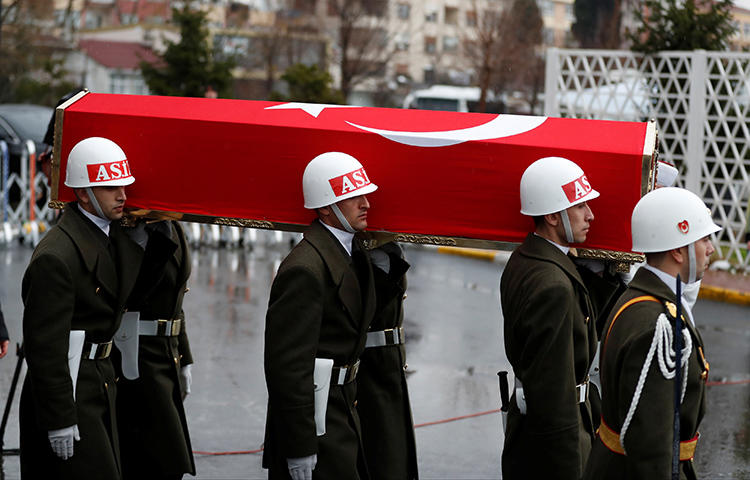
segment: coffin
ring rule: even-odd
[[[117,142],[125,151],[136,182],[126,190],[132,215],[245,227],[301,231],[314,217],[314,213],[303,208],[301,177],[307,162],[325,151],[343,151],[359,159],[379,189],[370,195],[369,232],[372,244],[392,240],[443,245],[474,246],[508,249],[520,242],[533,227],[533,220],[520,214],[519,182],[525,167],[543,156],[562,156],[579,164],[601,196],[589,203],[596,217],[584,249],[594,256],[624,260],[639,259],[631,251],[630,216],[636,201],[652,187],[657,139],[654,123],[628,122],[357,107],[349,106],[191,98],[83,93],[57,108],[51,206],[58,208],[74,198],[72,191],[63,185],[67,155],[77,142],[89,136],[102,136]]]

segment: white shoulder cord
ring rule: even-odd
[[[644,364],[642,368],[634,396],[622,427],[620,435],[620,444],[625,451],[625,435],[637,407],[654,354],[656,352],[661,373],[666,380],[675,378],[675,354],[672,339],[673,334],[672,325],[663,312],[658,317],[652,342]],[[682,350],[682,356],[683,382],[680,403],[684,400],[687,382],[688,362],[692,349],[692,340],[687,328],[683,328],[683,334],[684,346]]]

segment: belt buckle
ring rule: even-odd
[[[397,334],[395,330],[393,329],[387,329],[383,330],[385,345],[392,345],[396,344]]]
[[[177,336],[180,334],[181,326],[181,319],[173,319],[171,325],[171,336]]]
[[[346,382],[347,383],[353,381],[356,377],[360,363],[358,359],[356,362],[347,369]]]
[[[97,353],[96,358],[105,358],[109,357],[111,352],[112,347],[112,343],[110,340],[110,342],[99,344],[97,348]]]
[[[156,320],[156,335],[160,336],[164,336],[168,334],[169,321],[164,319],[160,319]]]

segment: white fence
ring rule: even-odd
[[[747,123],[750,107],[750,54],[725,52],[663,52],[648,56],[627,51],[550,49],[547,54],[545,94],[545,115],[615,120],[643,121],[655,118],[660,138],[660,158],[675,164],[680,170],[679,184],[702,196],[722,230],[715,235],[719,256],[747,269],[750,263],[744,240],[749,193],[748,176],[750,169],[750,131]]]

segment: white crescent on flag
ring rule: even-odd
[[[369,132],[375,133],[395,142],[407,145],[421,147],[440,147],[458,144],[469,141],[496,139],[524,133],[539,127],[548,117],[516,115],[507,115],[501,114],[486,123],[472,127],[454,130],[417,132],[385,130],[360,125],[347,121],[349,125]]]

